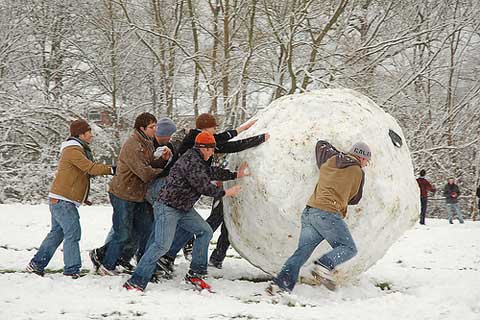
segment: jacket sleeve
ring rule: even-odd
[[[365,178],[365,174],[362,169],[361,179],[357,194],[347,203],[350,205],[354,205],[358,204],[361,199],[363,195],[363,190]]]
[[[327,141],[321,140],[317,142],[316,147],[316,159],[318,168],[331,157],[339,153],[341,153]]]
[[[199,193],[206,196],[210,196],[215,198],[219,198],[225,196],[225,192],[222,188],[218,187],[211,182],[211,177],[209,176],[207,171],[203,168],[201,164],[195,163],[191,163],[193,167],[189,168],[189,174],[186,174],[185,176],[191,186]]]
[[[137,176],[145,183],[147,183],[153,180],[161,173],[163,169],[153,168],[149,162],[145,158],[143,154],[140,150],[136,150],[123,158],[125,163],[132,172]]]
[[[457,199],[461,194],[460,190],[458,186],[456,186],[455,190],[457,191],[455,191],[457,194]]]
[[[431,185],[429,181],[426,181],[427,185],[427,191],[436,192],[436,189]]]
[[[443,195],[444,197],[448,197],[447,185],[445,185],[443,191]]]
[[[78,168],[82,171],[92,176],[99,175],[107,175],[112,174],[111,166],[100,164],[93,162],[88,159],[83,151],[78,147],[71,147],[64,151],[68,153],[68,158],[74,166]]]
[[[194,138],[194,136],[190,131],[184,138],[181,143],[178,149],[178,154],[181,155],[185,153],[188,150],[193,147],[194,143],[195,136]]]
[[[151,163],[152,168],[160,168],[164,169],[168,162],[168,160],[166,160],[161,157],[160,158],[153,160]]]
[[[258,135],[248,138],[235,141],[229,141],[225,143],[221,144],[217,144],[215,151],[215,153],[234,153],[242,151],[250,148],[255,147],[265,142],[265,134]]]
[[[236,130],[228,130],[222,133],[214,134],[215,139],[217,144],[223,144],[227,142],[229,140],[233,138],[238,135],[238,134]]]
[[[237,177],[237,172],[233,172],[229,170],[218,167],[210,167],[211,173],[211,180],[218,181],[222,181],[235,180]]]

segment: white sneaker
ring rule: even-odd
[[[336,284],[335,282],[331,271],[325,267],[321,265],[317,264],[315,264],[311,271],[311,275],[313,276],[317,283],[324,285],[327,289],[332,290],[332,291],[336,289]]]
[[[112,270],[107,269],[103,264],[101,264],[97,271],[98,274],[102,276],[116,276],[120,274],[121,273],[117,270],[116,269]]]

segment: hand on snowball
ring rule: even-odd
[[[241,186],[237,185],[235,185],[230,188],[225,190],[225,196],[235,196],[241,192]]]
[[[237,178],[240,178],[251,175],[250,174],[248,164],[245,162],[241,164],[237,172]]]
[[[240,133],[248,129],[252,126],[257,122],[257,120],[254,120],[250,121],[240,126],[236,129],[237,133]]]

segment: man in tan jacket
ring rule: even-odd
[[[93,138],[90,126],[83,120],[75,120],[70,126],[70,138],[61,145],[61,154],[56,175],[51,187],[49,195],[52,220],[51,230],[42,243],[38,251],[27,266],[27,271],[43,276],[44,270],[58,247],[63,241],[64,259],[64,275],[69,276],[75,279],[80,276],[81,260],[80,256],[79,241],[81,237],[81,229],[77,207],[84,203],[89,203],[87,199],[90,187],[90,176],[97,175],[107,175],[115,173],[111,166],[95,163],[89,145]]]
[[[125,246],[134,234],[138,239],[139,250],[143,252],[151,232],[153,217],[146,209],[145,198],[148,184],[156,178],[162,171],[172,153],[167,151],[158,160],[154,162],[154,150],[153,139],[155,135],[157,119],[151,113],[142,113],[136,118],[133,132],[123,145],[118,158],[116,174],[110,183],[109,194],[110,200],[113,207],[113,233],[111,241],[107,245],[106,252],[98,271],[99,275],[118,275],[116,268],[117,262]]]
[[[356,142],[347,154],[339,151],[329,143],[325,141],[318,141],[316,147],[316,158],[319,169],[319,178],[314,191],[301,215],[302,224],[298,247],[294,253],[286,262],[281,271],[273,280],[266,290],[270,294],[275,294],[279,292],[291,292],[295,286],[301,266],[305,263],[319,244],[325,239],[333,249],[314,261],[315,266],[311,272],[316,280],[331,290],[336,289],[331,275],[336,266],[354,257],[358,251],[344,219],[347,214],[347,205],[357,205],[362,196],[364,181],[364,173],[362,168],[366,166],[371,156],[370,148],[364,142]]]

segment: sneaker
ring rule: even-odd
[[[77,279],[85,276],[85,274],[75,273],[71,274],[64,274],[64,276],[70,277],[72,279]]]
[[[121,272],[129,274],[131,274],[133,273],[135,268],[130,262],[120,259],[118,262],[118,264],[121,268],[122,269]]]
[[[193,285],[195,289],[200,291],[205,290],[210,291],[208,292],[213,292],[213,291],[210,285],[206,282],[203,280],[206,278],[206,274],[204,274],[196,273],[190,270],[191,271],[188,271],[184,278],[186,283],[189,284]]]
[[[285,294],[290,292],[286,289],[282,288],[273,282],[270,282],[266,289],[265,288],[266,293],[272,296]]]
[[[223,265],[223,262],[222,261],[218,261],[216,260],[210,259],[208,265],[214,267],[218,269],[222,269]]]
[[[104,265],[101,264],[97,271],[98,274],[102,276],[116,276],[120,274],[121,273],[117,270],[116,269],[112,270],[107,269]]]
[[[183,253],[186,260],[191,261],[192,259],[193,243],[188,243],[184,246],[183,251]]]
[[[315,264],[311,271],[311,274],[314,278],[316,282],[323,285],[328,288],[326,289],[332,290],[332,291],[336,289],[336,285],[334,281],[334,279],[332,275],[332,271],[320,264]]]
[[[92,263],[94,267],[95,271],[99,271],[98,270],[101,264],[101,262],[98,255],[97,250],[98,249],[94,249],[90,251],[89,252],[89,256]]]
[[[158,278],[162,278],[169,279],[173,278],[174,270],[174,259],[170,257],[166,256],[162,256],[157,262],[157,268],[156,266],[155,276]]]
[[[37,269],[37,268],[33,262],[31,262],[27,265],[26,270],[28,273],[32,273],[42,277],[44,276],[44,272]]]
[[[123,288],[124,288],[129,291],[144,292],[144,289],[141,287],[137,285],[130,282],[131,281],[127,281],[123,284]]]

